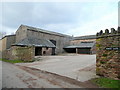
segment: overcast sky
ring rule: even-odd
[[[53,31],[65,34],[77,36],[90,35],[95,34],[102,29],[103,30],[107,28],[110,29],[110,28],[114,28],[116,29],[118,25],[118,2],[106,2],[102,1],[104,2],[5,2],[0,3],[0,8],[2,8],[0,12],[2,12],[2,14],[0,14],[0,19],[2,19],[2,22],[0,22],[0,27],[2,27],[2,31],[4,31],[8,33],[6,34],[10,34],[16,31],[21,24],[27,25],[40,28],[47,30]]]

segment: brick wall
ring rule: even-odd
[[[115,79],[120,79],[120,48],[119,50],[120,46],[120,29],[119,27],[116,31],[114,28],[111,28],[111,31],[107,29],[106,29],[104,34],[102,30],[98,33],[97,32],[96,47],[97,52],[96,61],[96,73],[101,76],[107,77]]]

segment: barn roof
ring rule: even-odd
[[[30,46],[43,47],[56,47],[50,40],[42,39],[40,39],[32,37],[28,37],[19,42],[14,44],[14,45],[21,46]]]
[[[14,34],[12,35],[6,35],[0,39],[4,39],[6,37],[17,36]]]
[[[92,48],[95,44],[96,43],[92,41],[90,42],[82,42],[77,45],[73,45],[65,47],[66,48]]]
[[[38,28],[30,26],[25,25],[21,25],[27,27],[27,30],[36,31],[46,33],[55,35],[65,37],[72,37],[72,36],[59,33],[52,31],[50,31]]]
[[[92,41],[90,42],[81,42],[79,45],[79,47],[93,47],[95,44],[96,43]]]
[[[96,39],[96,35],[86,35],[88,36],[84,36],[74,37],[74,40],[78,40],[91,39]]]

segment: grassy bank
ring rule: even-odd
[[[96,84],[100,87],[105,88],[118,88],[118,90],[120,90],[120,80],[112,80],[114,79],[99,77],[101,78],[96,78],[91,80],[92,82]]]
[[[25,63],[25,61],[19,60],[13,60],[1,59],[0,57],[0,61],[8,62],[9,63],[14,63],[12,64],[17,63]]]

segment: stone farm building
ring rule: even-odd
[[[84,36],[78,37],[74,37],[67,35],[55,32],[45,30],[29,26],[23,25],[21,25],[16,32],[15,35],[8,35],[4,37],[0,40],[0,45],[1,43],[2,48],[0,48],[0,52],[2,52],[3,59],[4,58],[13,59],[18,57],[22,59],[24,59],[25,55],[31,57],[31,58],[35,56],[44,55],[53,55],[66,52],[71,53],[89,54],[94,54],[95,52],[95,45],[96,35]]]
[[[90,36],[86,36],[74,37],[74,39],[70,41],[70,45],[69,45],[65,47],[64,48],[65,51],[69,53],[73,53],[84,54],[95,54],[96,52],[96,45],[95,47],[96,39],[96,35],[88,35]]]

